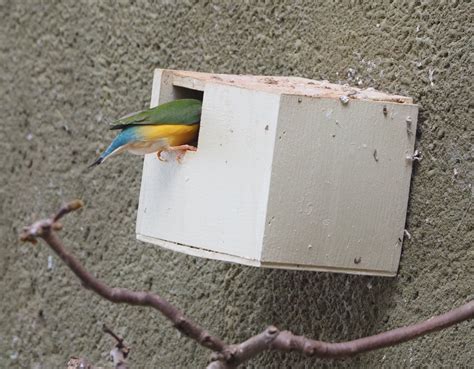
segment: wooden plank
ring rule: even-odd
[[[391,105],[389,117],[383,114],[383,102],[355,101],[344,106],[340,101],[305,98],[299,100],[294,96],[283,96],[281,103],[273,163],[271,185],[262,260],[266,262],[300,264],[344,269],[356,272],[364,270],[395,273],[398,267],[406,213],[412,163],[405,158],[413,152],[415,137],[407,131],[406,117],[416,121],[417,107],[413,105]],[[413,124],[412,133],[417,128]]]
[[[182,165],[172,161],[164,163],[157,160],[154,154],[145,156],[137,224],[137,234],[144,236],[196,247],[204,247],[208,250],[255,260],[259,259],[264,227],[266,203],[271,167],[271,157],[278,111],[279,96],[262,92],[209,83],[205,87],[198,151],[186,154]],[[161,90],[153,92],[154,99],[151,105],[167,101],[173,96],[171,81],[165,72],[156,76],[161,80],[153,85]]]
[[[392,95],[377,91],[372,88],[362,89],[346,85],[333,84],[326,81],[318,81],[297,77],[265,76],[233,75],[200,73],[201,72],[179,71],[166,70],[172,77],[172,85],[203,91],[207,83],[215,84],[219,84],[244,88],[250,90],[263,91],[268,93],[293,95],[334,99],[338,99],[342,96],[346,96],[352,100],[363,100],[376,101],[405,104],[413,104],[413,98],[396,95]]]

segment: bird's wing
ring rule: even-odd
[[[173,124],[186,125],[197,124],[200,120],[202,103],[200,100],[190,99],[180,99],[165,103],[154,108],[130,114],[112,123],[111,129],[123,129],[130,126],[143,125],[169,125]]]

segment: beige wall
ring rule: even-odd
[[[53,255],[53,268],[48,270],[49,249],[20,244],[16,237],[22,226],[38,216],[50,213],[64,200],[80,197],[88,204],[82,212],[67,219],[63,234],[68,244],[93,272],[113,285],[157,291],[228,341],[239,341],[271,324],[328,341],[354,338],[412,322],[448,310],[472,297],[473,234],[472,195],[473,168],[472,147],[472,110],[469,106],[471,75],[469,68],[470,39],[468,2],[450,1],[399,2],[377,6],[345,5],[343,1],[314,5],[312,1],[282,1],[259,6],[227,5],[219,1],[197,4],[139,1],[104,2],[82,1],[0,1],[0,185],[0,292],[0,368],[63,368],[69,355],[84,355],[101,364],[112,343],[99,329],[104,321],[126,336],[133,349],[130,360],[134,368],[203,368],[210,354],[180,336],[155,312],[140,308],[114,306],[82,289],[72,275]],[[142,158],[123,155],[90,172],[86,167],[114,135],[106,129],[108,121],[125,113],[146,107],[150,100],[152,73],[155,66],[225,73],[293,75],[376,88],[392,93],[413,96],[421,106],[417,145],[425,156],[414,174],[407,227],[413,238],[405,242],[399,276],[392,279],[252,268],[193,258],[160,249],[135,241],[135,223]],[[464,367],[472,358],[467,350],[472,324],[464,323],[459,327],[412,342],[340,362],[321,362],[295,355],[265,354],[249,364],[248,368],[373,367]]]

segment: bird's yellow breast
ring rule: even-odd
[[[136,126],[138,136],[141,136],[143,141],[166,141],[169,146],[177,146],[185,144],[190,144],[196,141],[199,129],[199,124],[187,125],[171,124],[173,125],[150,125]]]

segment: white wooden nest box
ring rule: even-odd
[[[181,165],[174,161],[160,162],[154,154],[145,156],[137,222],[137,239],[196,256],[235,262],[254,266],[392,276],[397,273],[403,238],[413,160],[418,107],[407,97],[389,95],[370,89],[365,90],[301,78],[229,75],[223,75],[158,69],[154,76],[151,106],[184,97],[201,98],[203,105],[197,152],[188,152]]]

